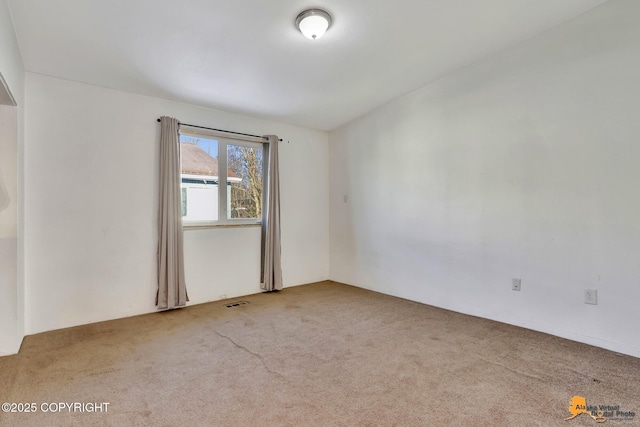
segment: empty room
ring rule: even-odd
[[[391,2],[352,1],[92,0],[0,0],[0,426],[541,426],[640,425],[640,3],[636,0],[402,0]]]

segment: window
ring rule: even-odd
[[[229,218],[245,218],[260,219],[262,207],[263,172],[262,163],[263,151],[262,147],[235,145],[229,144],[227,148],[228,179],[230,183],[230,211],[228,212]],[[234,178],[238,177],[239,179],[232,179],[232,174]]]
[[[263,147],[262,143],[205,135],[180,132],[181,164],[182,209],[183,224],[189,226],[236,224],[252,224],[260,222],[262,215],[263,171]],[[225,190],[219,190],[222,184]]]

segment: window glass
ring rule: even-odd
[[[190,225],[214,225],[246,223],[257,223],[262,217],[263,170],[263,144],[261,143],[187,133],[180,135],[181,163],[181,181],[182,213],[183,223]]]
[[[211,139],[181,135],[180,139],[182,167],[181,174],[182,202],[182,211],[183,219],[189,221],[214,221],[218,219],[219,182],[218,151],[219,142]]]
[[[261,218],[262,200],[262,182],[263,176],[262,163],[263,152],[262,147],[253,147],[229,144],[227,147],[227,154],[228,158],[227,162],[228,180],[230,184],[229,203],[230,208],[227,213],[227,218],[249,218],[256,219]]]

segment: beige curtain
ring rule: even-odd
[[[262,244],[261,288],[267,291],[282,290],[281,254],[280,235],[280,206],[279,183],[278,146],[278,137],[272,135],[264,137],[268,139],[268,143],[264,143],[264,159],[268,159],[268,166],[264,169],[266,172],[263,182],[265,182],[265,193],[263,197]]]
[[[177,119],[164,116],[161,119],[159,188],[160,186],[159,205],[158,230],[158,288],[156,298],[156,306],[160,309],[169,309],[184,306],[188,300],[186,289],[184,269],[182,217],[181,212],[181,170],[179,133],[179,124]]]

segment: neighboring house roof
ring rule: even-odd
[[[218,159],[213,157],[206,152],[195,143],[185,142],[181,142],[180,145],[181,149],[182,173],[192,175],[198,175],[218,177]],[[228,178],[240,178],[232,170],[228,170]]]

